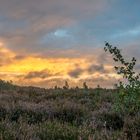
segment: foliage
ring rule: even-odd
[[[126,135],[127,138],[130,139],[138,139],[136,138],[140,137],[140,117],[138,116],[133,117],[135,118],[129,118],[125,120],[123,131]]]
[[[104,113],[100,113],[96,116],[98,119],[99,120],[102,122],[103,126],[107,128],[108,129],[114,129],[112,130],[122,129],[123,127],[124,121],[123,123],[123,118],[120,117],[117,113],[109,112],[102,112]]]
[[[0,79],[0,90],[9,90],[16,89],[17,86],[15,85],[13,85],[12,81],[5,81]]]
[[[130,62],[128,62],[126,61],[121,53],[120,49],[116,48],[118,47],[113,47],[113,46],[106,42],[105,46],[107,46],[104,48],[105,52],[109,51],[112,56],[114,61],[119,63],[120,64],[119,66],[115,66],[115,70],[116,70],[118,74],[122,75],[123,77],[126,81],[126,83],[124,83],[120,82],[118,86],[119,90],[119,98],[117,100],[118,102],[116,108],[118,110],[124,111],[123,112],[132,114],[140,110],[140,78],[140,74],[137,74],[134,70],[134,66],[135,68],[136,60],[134,56]]]
[[[87,89],[89,90],[81,89],[76,90],[74,89],[56,89],[58,90],[53,89],[43,90],[36,88],[34,88],[35,92],[34,96],[28,96],[30,92],[30,88],[20,87],[21,89],[5,92],[0,92],[0,138],[3,140],[12,140],[17,139],[26,140],[30,139],[31,140],[45,140],[48,138],[53,140],[57,139],[76,140],[84,140],[95,139],[99,140],[102,139],[113,140],[122,139],[126,132],[123,126],[124,119],[126,119],[127,115],[123,117],[119,116],[119,113],[112,112],[112,107],[114,103],[116,94],[116,90],[102,89],[101,90],[95,89]],[[136,118],[135,123],[129,124],[132,129],[129,129],[129,133],[139,129],[138,120]],[[125,128],[127,128],[126,120],[125,122]],[[139,137],[137,134],[136,136],[138,139]],[[97,115],[94,114],[97,113]],[[138,124],[136,125],[132,124]]]
[[[55,140],[59,139],[62,140],[77,140],[78,138],[77,139],[78,133],[78,129],[74,126],[73,126],[70,124],[65,124],[67,123],[62,124],[57,121],[52,121],[54,122],[46,122],[42,125],[40,127],[39,131],[37,133],[38,137],[39,135],[40,140]]]

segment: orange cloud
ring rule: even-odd
[[[43,86],[47,85],[47,87],[53,86],[57,84],[62,87],[63,81],[68,80],[71,84],[73,86],[77,85],[81,85],[81,82],[86,81],[90,84],[88,85],[93,85],[92,80],[96,79],[97,83],[101,83],[105,84],[104,80],[105,81],[112,79],[120,79],[120,77],[113,72],[112,67],[111,65],[105,64],[99,64],[98,61],[98,57],[100,53],[100,50],[97,55],[97,56],[91,57],[93,58],[87,56],[75,58],[49,58],[41,57],[33,55],[27,56],[21,56],[12,51],[6,47],[6,43],[3,43],[1,40],[0,44],[1,56],[1,62],[0,75],[2,79],[7,80],[11,80],[15,83],[22,85],[32,85]]]

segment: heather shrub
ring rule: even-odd
[[[118,130],[122,129],[124,123],[123,118],[120,117],[117,113],[111,112],[100,112],[102,113],[98,113],[95,115],[96,119],[97,128],[101,129],[105,128],[109,130]]]
[[[9,110],[11,111],[7,114],[10,121],[16,121],[17,122],[20,117],[24,115],[22,114],[26,113],[20,108],[14,108],[13,110]]]
[[[5,108],[1,107],[0,108],[0,121],[1,121],[6,118],[6,116],[7,112]]]
[[[87,120],[84,122],[83,123],[80,127],[79,125],[78,132],[79,140],[81,139],[82,140],[89,140],[90,137],[91,139],[94,135],[96,130],[95,129],[92,123],[88,120]]]
[[[9,119],[12,121],[16,121],[16,122],[21,118],[23,118],[27,123],[31,125],[32,124],[40,123],[49,118],[49,115],[47,111],[39,109],[31,109],[33,110],[29,109],[15,108],[9,115]]]
[[[24,115],[26,115],[25,118],[29,124],[34,124],[39,123],[43,121],[43,113],[41,112],[29,111]],[[45,118],[45,113],[44,116]]]
[[[11,131],[6,128],[5,123],[1,122],[0,123],[0,139],[3,140],[15,140],[14,137],[14,136]]]
[[[33,125],[29,125],[28,123],[21,119],[17,121],[19,122],[12,122],[6,119],[6,120],[0,122],[0,140],[33,140],[37,139],[36,135],[37,129],[38,127]]]
[[[133,118],[127,118],[125,121],[123,129],[123,133],[124,133],[127,139],[132,139],[139,140],[140,138],[140,117],[138,116],[137,116]]]
[[[37,136],[42,140],[77,140],[78,138],[78,129],[76,127],[71,125],[72,124],[65,123],[61,123],[57,121],[49,121],[45,122],[46,123],[40,125],[39,128],[38,133],[37,131]]]
[[[78,104],[71,102],[68,102],[64,103],[65,104],[58,106],[60,107],[56,107],[56,109],[54,113],[54,118],[64,122],[74,123],[79,125],[80,124],[91,114],[89,112],[88,114],[88,109],[81,105],[82,104]]]

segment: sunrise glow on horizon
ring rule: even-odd
[[[98,85],[105,87],[111,87],[121,78],[114,70],[114,64],[110,55],[105,53],[103,49],[104,47],[105,41],[109,41],[110,43],[119,47],[124,54],[125,58],[128,60],[135,56],[137,60],[136,72],[140,72],[140,18],[139,14],[140,4],[140,0],[85,0],[38,0],[40,1],[32,0],[0,0],[0,79],[7,80],[12,80],[14,84],[23,85],[30,85],[48,88],[57,85],[61,87],[67,80],[72,87],[81,86],[85,80],[90,87],[95,87]]]

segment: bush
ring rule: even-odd
[[[87,109],[83,106],[79,104],[76,104],[72,102],[67,102],[69,103],[64,103],[64,105],[62,105],[56,108],[55,112],[54,113],[54,118],[59,120],[60,121],[72,123],[74,123],[78,124],[78,125],[82,123],[84,119],[88,117],[89,114]]]
[[[28,110],[24,110],[21,108],[16,108],[13,110],[8,114],[9,116],[10,121],[16,121],[16,122],[21,118],[22,118],[28,122],[28,124],[34,124],[42,122],[43,120],[47,120],[48,119],[48,115],[47,112],[39,110],[30,110],[26,109]]]
[[[109,130],[113,130],[111,129],[115,130],[119,130],[123,128],[124,121],[123,120],[118,114],[110,112],[111,113],[103,112],[96,115],[97,122],[98,121],[99,121],[101,125],[101,127],[107,128]]]
[[[39,131],[37,133],[37,137],[38,137],[42,140],[77,140],[78,138],[78,129],[74,126],[70,125],[72,124],[65,123],[61,124],[60,122],[56,121],[51,121],[53,122],[48,121],[48,122],[43,123],[45,124],[40,125]]]
[[[5,109],[1,107],[0,110],[0,121],[3,121],[1,120],[6,118],[7,111],[5,110],[7,109]]]
[[[23,114],[26,112],[24,111],[23,110],[19,108],[15,108],[15,109],[10,111],[8,115],[9,115],[10,122],[11,121],[16,121],[17,122],[20,117],[24,115]]]
[[[126,83],[124,83],[120,82],[118,86],[119,92],[119,98],[117,99],[115,108],[118,109],[115,111],[124,112],[124,113],[129,115],[131,114],[135,114],[135,113],[140,111],[140,78],[140,74],[137,74],[134,70],[135,65],[136,63],[136,59],[133,57],[130,62],[127,62],[123,57],[120,50],[116,47],[114,47],[108,43],[105,44],[106,47],[105,48],[104,47],[105,51],[109,51],[112,56],[114,61],[117,62],[119,62],[120,65],[119,66],[115,66],[115,68],[118,74],[122,75],[123,77],[126,81]]]
[[[128,139],[132,139],[139,140],[140,138],[140,117],[138,116],[134,118],[129,118],[125,120],[123,131],[127,138]]]
[[[123,96],[120,94],[116,96],[116,99],[113,106],[115,111],[119,113],[123,116],[128,115],[135,116],[135,114],[138,114],[136,113],[140,112],[140,98],[135,95],[137,94],[133,94],[125,95],[125,97],[121,97]]]
[[[15,140],[13,135],[11,131],[7,130],[7,129],[4,123],[0,122],[0,139],[3,140]]]

